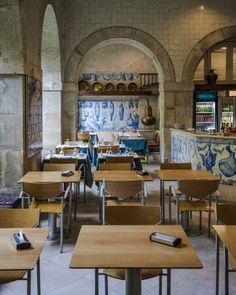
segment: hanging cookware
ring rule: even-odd
[[[147,104],[145,108],[145,112],[144,116],[141,120],[143,124],[144,125],[148,126],[153,125],[156,123],[156,119],[153,115],[152,112],[152,108],[149,104],[149,102],[148,98],[144,97],[147,101]]]

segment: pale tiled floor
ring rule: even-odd
[[[73,295],[75,294],[90,295],[94,294],[94,270],[75,270],[69,269],[69,265],[73,250],[78,235],[80,224],[98,224],[98,219],[97,188],[94,186],[90,192],[87,204],[80,204],[77,221],[73,223],[73,230],[70,239],[65,240],[64,254],[59,254],[59,245],[57,241],[53,242],[47,242],[45,247],[41,256],[41,282],[43,295]],[[214,287],[215,277],[214,273],[215,263],[214,238],[208,239],[206,233],[198,237],[191,238],[192,244],[203,264],[204,268],[201,270],[172,270],[172,294],[177,295],[213,295],[215,291]],[[21,295],[26,294],[26,282],[21,281],[16,282],[0,286],[0,294],[7,295]],[[154,295],[158,294],[158,278],[143,281],[142,286],[144,295]],[[148,183],[148,193],[149,195],[148,202],[154,204],[158,204],[159,200],[158,196],[159,192],[159,182],[156,178],[153,183]],[[109,279],[109,295],[119,295],[124,294],[125,282],[113,279]],[[236,274],[230,274],[230,294],[236,294],[236,282],[235,278]],[[32,295],[36,294],[36,271],[32,272]],[[223,289],[223,262],[221,265],[220,294],[224,294]],[[104,295],[103,277],[100,277],[100,294]],[[148,165],[148,170],[158,169],[156,165]],[[164,290],[165,288],[165,280],[164,282]]]

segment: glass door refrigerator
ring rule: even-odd
[[[194,94],[194,99],[193,108],[194,106],[193,115],[193,127],[197,130],[205,131],[206,132],[210,132],[211,130],[216,131],[218,131],[218,100],[217,93],[212,91],[195,91]]]
[[[221,91],[219,92],[218,90],[219,104],[219,116],[220,126],[222,125],[226,127],[235,127],[236,125],[236,91]]]

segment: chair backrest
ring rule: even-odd
[[[101,152],[104,153],[107,151],[114,153],[119,153],[120,151],[120,149],[119,145],[108,146],[104,146],[100,145],[98,149],[98,152],[101,153]]]
[[[99,169],[104,171],[105,170],[118,170],[122,171],[123,170],[131,170],[131,163],[101,163],[99,167]]]
[[[201,199],[206,197],[212,194],[217,191],[219,185],[219,181],[217,180],[184,180],[179,182],[179,190],[186,195],[190,197]]]
[[[133,164],[133,156],[107,156],[106,158],[106,162],[109,163],[129,163]]]
[[[4,208],[0,209],[0,228],[20,228],[18,227],[24,228],[28,228],[35,227],[39,225],[40,211],[39,209],[7,209]]]
[[[75,151],[78,152],[80,151],[80,149],[76,147],[77,148],[65,147],[63,149],[63,153],[66,154],[73,154]]]
[[[168,163],[164,162],[166,163],[160,163],[160,169],[163,170],[187,170],[192,169],[192,164],[190,163],[177,163],[171,162],[173,163]]]
[[[107,193],[112,196],[120,197],[125,198],[129,197],[133,197],[140,193],[142,190],[143,189],[142,182],[141,180],[131,181],[113,181],[108,180],[104,182],[106,183],[105,184],[104,188],[106,192]]]
[[[236,204],[219,204],[219,202],[216,206],[216,217],[218,222],[227,225],[236,225]]]
[[[105,219],[107,224],[114,225],[153,225],[157,224],[160,220],[160,207],[156,206],[107,206],[105,212]]]
[[[68,170],[75,171],[75,163],[44,163],[43,168],[44,171],[64,171]]]
[[[27,194],[33,198],[41,200],[48,200],[49,198],[53,198],[61,194],[62,191],[60,183],[25,183],[24,181],[23,186],[23,192]]]
[[[76,145],[79,144],[79,141],[64,141],[64,144],[72,145]]]
[[[77,135],[79,140],[85,141],[89,141],[90,135],[89,133],[78,133]]]
[[[64,164],[62,163],[66,164],[64,163],[76,164],[77,160],[78,159],[72,158],[51,158],[50,161],[50,163],[56,163],[60,164],[58,163]]]

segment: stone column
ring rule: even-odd
[[[161,161],[170,161],[171,146],[170,133],[169,129],[174,127],[175,124],[183,124],[185,129],[192,127],[193,107],[193,96],[194,84],[185,83],[177,82],[178,83],[173,82],[169,83],[164,83],[163,88],[164,89],[160,89],[160,121],[161,143]]]
[[[62,94],[62,116],[61,120],[62,128],[62,133],[61,137],[63,142],[66,139],[75,140],[76,138],[77,124],[77,104],[78,92],[77,83],[69,82],[67,83],[63,83]]]

